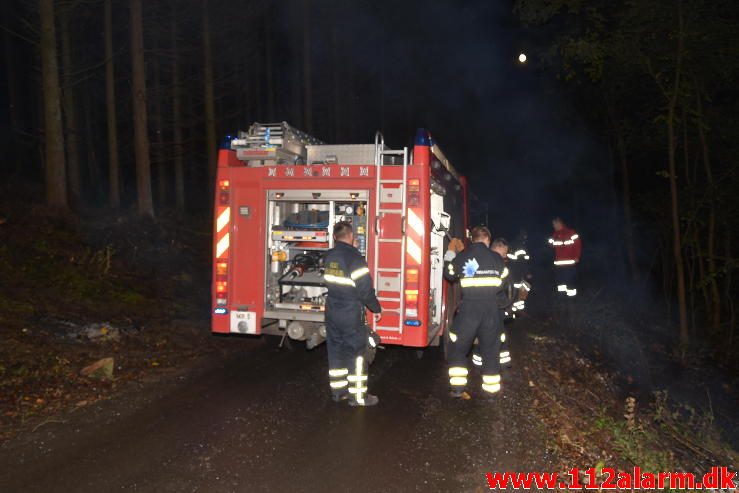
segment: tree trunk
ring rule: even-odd
[[[154,157],[153,163],[156,172],[158,204],[160,208],[166,206],[167,200],[167,186],[166,159],[164,151],[162,100],[161,73],[159,61],[155,60],[153,64],[154,80],[153,103],[154,139],[152,147],[152,153]]]
[[[9,151],[7,155],[8,159],[13,161],[13,168],[20,171],[22,164],[22,155],[21,146],[18,141],[18,135],[17,131],[24,128],[18,102],[17,77],[13,39],[9,31],[6,28],[3,32],[3,36],[8,102],[8,106],[9,126],[11,134],[7,143]],[[13,23],[10,6],[10,2],[3,2],[3,19],[5,26],[9,26]]]
[[[676,165],[676,135],[675,130],[677,105],[681,83],[684,46],[684,36],[681,3],[679,3],[679,24],[678,43],[673,87],[669,99],[667,119],[668,166],[671,197],[671,218],[673,233],[672,244],[677,286],[679,317],[679,335],[683,358],[689,342],[686,289],[681,237]]]
[[[81,185],[80,158],[78,140],[77,100],[74,90],[72,76],[74,72],[72,56],[71,36],[69,26],[70,6],[60,14],[60,21],[61,31],[60,36],[62,45],[63,105],[63,111],[66,127],[66,143],[69,199],[73,207],[79,206],[81,202]]]
[[[303,122],[305,131],[309,133],[313,132],[313,116],[312,111],[313,107],[312,92],[312,82],[311,71],[312,61],[311,36],[310,0],[303,0],[303,75],[304,103],[304,115]]]
[[[265,29],[264,35],[265,43],[265,63],[267,90],[267,108],[268,118],[270,122],[275,121],[275,100],[274,102],[275,93],[273,67],[273,47],[271,19],[269,4],[267,7],[267,18],[264,23]]]
[[[638,281],[639,277],[639,269],[636,257],[636,252],[634,240],[631,205],[630,174],[629,167],[623,135],[619,133],[617,140],[617,146],[619,150],[619,157],[622,179],[622,199],[624,210],[624,229],[625,243],[627,255],[631,272],[631,276],[634,281]]]
[[[701,146],[703,162],[709,190],[708,196],[709,200],[708,232],[707,245],[708,273],[712,301],[710,318],[712,329],[717,332],[719,330],[721,322],[721,298],[719,292],[717,277],[717,270],[715,262],[716,238],[716,192],[712,169],[710,154],[704,127],[702,105],[702,97],[698,89],[697,96],[697,123],[699,138]]]
[[[56,44],[54,0],[39,0],[40,26],[40,50],[44,108],[46,204],[52,207],[65,208],[68,206],[66,175],[60,94]]]
[[[132,80],[134,143],[134,150],[136,166],[137,201],[139,214],[154,217],[150,167],[149,142],[147,124],[146,90],[142,12],[142,0],[130,0],[131,47],[132,61]]]
[[[99,200],[101,191],[101,187],[100,170],[98,164],[96,150],[96,130],[93,126],[93,122],[96,122],[93,112],[94,105],[92,97],[92,90],[84,91],[84,96],[83,101],[86,150],[86,158],[88,182],[89,186],[88,197],[92,191],[95,201]]]
[[[172,104],[173,112],[173,138],[174,142],[172,148],[174,155],[174,170],[175,202],[177,210],[183,213],[185,205],[184,175],[182,118],[181,103],[180,78],[179,57],[177,31],[177,12],[175,7],[172,16],[172,24],[171,29],[172,43],[172,90],[173,100]]]
[[[208,189],[210,194],[214,189],[217,160],[217,140],[215,118],[214,89],[213,64],[212,55],[211,37],[209,21],[209,15],[208,0],[203,0],[202,6],[203,24],[203,37],[204,71],[205,113],[207,154],[208,172]]]
[[[342,130],[341,112],[342,108],[340,97],[341,88],[340,79],[340,64],[338,47],[339,41],[336,24],[334,24],[331,31],[333,76],[333,96],[334,114],[333,112],[334,128],[333,136],[335,144],[341,142]]]
[[[120,172],[118,150],[117,125],[117,112],[115,94],[115,79],[113,55],[112,10],[112,0],[105,0],[104,8],[105,52],[106,107],[107,123],[108,165],[108,203],[111,208],[118,209],[120,205]]]

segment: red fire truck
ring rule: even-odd
[[[352,222],[355,232],[355,245],[367,259],[384,314],[379,321],[370,321],[384,343],[419,348],[438,344],[457,304],[452,291],[443,278],[443,257],[450,237],[465,238],[467,230],[467,189],[465,179],[457,173],[426,130],[418,130],[412,151],[389,149],[378,131],[374,144],[328,145],[284,123],[253,125],[219,152],[214,213],[212,328],[213,333],[270,334],[306,341],[309,349],[325,340],[324,314],[326,290],[322,275],[321,255],[333,245],[332,226],[340,220]]]

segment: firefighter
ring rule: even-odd
[[[336,402],[348,400],[350,406],[374,406],[380,401],[377,396],[367,393],[368,365],[366,354],[368,339],[367,328],[364,321],[365,307],[376,314],[381,314],[381,307],[374,290],[367,263],[360,253],[353,245],[354,238],[352,224],[345,222],[339,222],[334,226],[333,233],[335,246],[327,252],[324,258],[324,277],[328,290],[325,313],[329,367],[329,375],[332,398]]]
[[[448,355],[451,397],[467,400],[471,397],[465,390],[468,375],[467,356],[476,338],[479,340],[479,347],[482,359],[482,389],[489,396],[501,391],[501,382],[499,358],[501,325],[496,299],[501,286],[505,267],[501,258],[490,250],[491,235],[489,229],[483,226],[476,226],[471,233],[471,245],[458,254],[460,240],[453,239],[445,256],[445,277],[451,282],[459,280],[462,293],[462,299],[454,318],[449,334],[450,345]]]
[[[511,366],[511,357],[506,338],[505,321],[513,306],[515,298],[511,297],[516,294],[513,289],[511,276],[508,269],[504,268],[502,279],[503,279],[502,288],[499,292],[495,301],[497,305],[501,324],[499,362],[502,367],[506,368]],[[493,240],[490,250],[499,257],[504,264],[509,251],[509,246],[507,241],[503,238],[497,238]],[[479,347],[475,347],[473,351],[472,361],[475,366],[483,367],[483,359]]]
[[[509,298],[508,292],[515,296],[516,292],[512,289],[502,289],[497,297],[501,327],[500,339],[501,343],[499,358],[500,365],[508,368],[511,364],[511,358],[509,348],[506,339],[505,321],[507,310],[511,310],[515,309],[518,302],[515,297]],[[505,262],[509,252],[509,246],[507,241],[503,238],[497,238],[492,242],[491,251],[501,257],[501,262]],[[509,284],[512,286],[513,280],[506,267],[503,274],[503,281],[504,285]]]
[[[557,292],[570,297],[577,296],[576,281],[577,266],[580,260],[582,248],[581,240],[577,232],[566,225],[561,218],[556,217],[551,221],[554,229],[552,237],[549,239],[549,243],[554,249],[555,254],[554,257],[555,279],[557,286]]]
[[[514,290],[514,300],[513,311],[518,312],[522,311],[525,307],[525,302],[531,289],[532,274],[530,268],[530,257],[527,248],[527,232],[522,229],[514,242],[510,247],[507,256],[508,260],[507,264],[510,271],[511,283]]]

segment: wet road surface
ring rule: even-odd
[[[380,352],[370,371],[370,391],[382,399],[377,407],[361,409],[331,402],[328,398],[325,347],[308,352],[297,342],[292,349],[276,350],[274,342],[261,339],[231,339],[223,342],[239,347],[225,358],[215,358],[206,368],[180,376],[168,384],[152,385],[69,417],[64,423],[52,423],[7,443],[0,448],[0,492],[96,492],[100,491],[213,492],[289,492],[486,491],[484,472],[495,470],[529,471],[548,466],[544,431],[526,411],[529,401],[528,382],[515,367],[503,373],[504,391],[492,402],[481,399],[478,373],[472,370],[471,401],[453,401],[447,397],[446,370],[441,349],[431,349],[419,360],[415,351],[393,348]],[[520,329],[511,333],[514,363],[525,361],[525,336]]]

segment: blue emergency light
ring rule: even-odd
[[[416,145],[431,146],[434,144],[433,139],[429,131],[423,128],[419,128],[416,133],[415,142]]]

